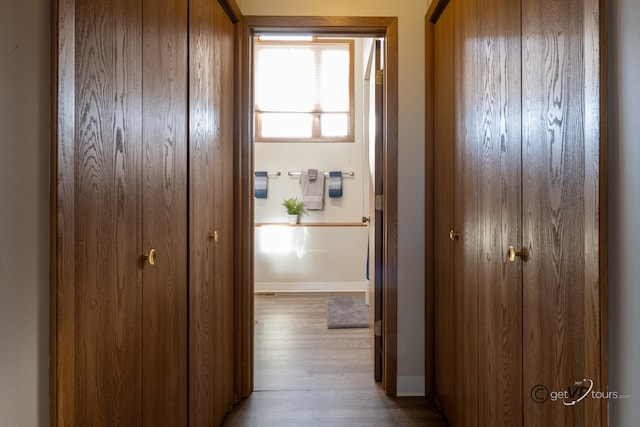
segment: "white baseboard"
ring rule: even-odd
[[[425,396],[425,376],[397,376],[397,391],[396,395],[400,397]]]
[[[308,292],[364,292],[367,287],[367,282],[256,282],[254,288],[255,292],[264,293]]]

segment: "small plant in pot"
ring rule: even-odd
[[[289,224],[297,224],[298,222],[299,216],[305,213],[305,209],[304,202],[300,201],[296,198],[288,198],[283,201],[282,204],[286,209],[289,216]]]

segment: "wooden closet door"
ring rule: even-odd
[[[215,363],[214,352],[217,345],[215,331],[214,225],[214,150],[216,117],[215,113],[218,109],[214,99],[215,56],[214,33],[215,18],[211,0],[190,0],[190,54],[189,81],[190,91],[189,108],[190,126],[189,130],[190,138],[189,152],[190,160],[189,182],[190,202],[190,248],[189,335],[190,346],[189,365],[190,416],[193,426],[214,425],[215,413]]]
[[[479,61],[477,67],[479,97],[478,102],[478,167],[477,214],[478,240],[477,253],[478,313],[478,392],[479,406],[478,425],[490,427],[499,426],[510,427],[522,424],[522,263],[507,261],[507,247],[521,248],[521,242],[521,43],[520,4],[511,0],[485,0],[478,9],[478,31],[477,44]]]
[[[450,423],[457,426],[473,426],[478,424],[478,268],[477,264],[478,236],[478,142],[479,127],[476,120],[479,116],[478,74],[467,72],[478,68],[477,9],[476,0],[459,0],[455,2],[446,2],[434,25],[435,119],[434,175],[435,201],[435,283],[436,395]]]
[[[233,321],[234,309],[233,264],[233,195],[234,105],[234,24],[217,1],[191,0],[190,5],[190,181],[191,206],[190,323],[190,410],[192,425],[220,425],[233,400],[234,350]]]
[[[521,270],[519,264],[507,264],[506,251],[510,243],[517,246],[521,240],[520,119],[520,10],[502,0],[486,1],[481,9],[474,0],[447,3],[434,27],[435,47],[436,139],[435,152],[436,260],[436,367],[438,399],[452,425],[511,426],[521,424],[522,325]],[[454,235],[450,236],[446,232],[452,218]]]
[[[55,344],[55,421],[60,425],[116,426],[121,425],[184,425],[186,421],[186,118],[186,1],[67,1],[56,2],[58,48],[56,85],[58,105],[57,140],[56,234],[55,295],[56,332]],[[144,262],[143,258],[153,247],[159,256],[154,267]]]
[[[454,98],[454,59],[453,50],[454,6],[449,2],[434,23],[434,115],[434,204],[436,208],[434,212],[435,278],[434,296],[435,300],[435,368],[436,398],[451,424],[455,425],[454,399],[456,390],[454,378],[454,362],[455,354],[453,277],[454,271],[454,254],[455,236],[449,233],[455,232],[453,219],[454,203],[454,155],[455,151]]]
[[[187,107],[188,97],[187,66],[188,0],[143,0],[143,141],[142,229],[144,254],[153,249],[157,252],[156,265],[144,264],[143,278],[142,319],[142,340],[143,424],[147,426],[171,425],[178,426],[187,424],[187,166]]]
[[[216,314],[216,361],[216,422],[220,424],[233,402],[234,394],[234,253],[234,230],[233,226],[234,208],[234,180],[235,102],[234,52],[235,29],[234,24],[218,1],[214,2],[216,30],[216,51],[215,60],[217,75],[215,83],[218,106],[218,123],[214,162],[214,189],[215,193],[214,210],[214,225],[219,236],[215,246]]]
[[[524,368],[524,425],[564,425],[587,426],[606,425],[606,399],[596,400],[589,396],[574,405],[564,406],[576,400],[577,396],[552,401],[546,391],[574,391],[593,382],[593,391],[606,391],[606,385],[601,352],[606,351],[606,337],[603,332],[604,294],[603,255],[602,204],[600,141],[600,2],[593,0],[543,0],[523,2],[523,174],[524,248],[529,254],[523,268]],[[530,392],[537,386],[536,402]]]
[[[109,426],[142,424],[142,318],[139,313],[142,303],[140,248],[141,244],[141,191],[140,166],[142,162],[142,96],[142,5],[141,1],[119,2],[97,0],[68,2],[59,6],[60,21],[58,101],[60,108],[58,120],[58,154],[56,280],[56,402],[54,419],[61,425]]]
[[[600,2],[593,0],[522,0],[522,9],[505,0],[482,1],[439,2],[445,8],[434,29],[436,62],[435,220],[436,246],[436,372],[437,393],[447,417],[455,425],[542,425],[606,425],[606,400],[593,399],[587,390],[606,391],[606,333],[603,241],[602,186],[600,87]],[[447,133],[449,81],[441,75],[452,67],[447,52],[453,52],[454,157],[453,204],[454,226],[461,236],[454,246],[453,263],[447,259],[446,245],[440,235],[449,213],[447,164],[453,152],[440,140],[450,138]],[[453,17],[452,43],[441,43],[449,32],[446,26],[449,8]],[[566,393],[568,398],[551,401],[551,391]],[[509,245],[516,255],[512,263],[506,256]],[[454,354],[453,368],[446,357]],[[448,312],[453,307],[453,327]]]
[[[478,9],[477,0],[460,0],[453,2],[454,12],[457,17],[454,27],[454,59],[455,63],[454,82],[455,139],[454,168],[454,230],[460,234],[454,244],[454,272],[453,276],[455,363],[455,426],[474,426],[478,424],[479,403],[478,398],[479,388],[478,379],[478,299],[479,295],[478,280],[478,252],[480,248],[478,220],[479,215],[478,208],[479,174],[481,163],[478,140],[480,135],[482,113],[480,106],[479,85],[481,81],[478,73],[479,65],[478,23],[477,19]]]

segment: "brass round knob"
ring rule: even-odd
[[[517,251],[514,246],[509,246],[507,252],[507,257],[510,262],[514,262],[517,256],[518,257],[522,257],[523,255],[521,251]]]
[[[157,255],[157,253],[155,249],[151,249],[149,253],[149,254],[143,256],[143,259],[150,265],[154,265],[156,261]]]
[[[454,241],[458,239],[460,236],[460,234],[459,233],[454,231],[455,230],[450,230],[449,236],[450,238],[450,240]]]

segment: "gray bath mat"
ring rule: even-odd
[[[365,303],[364,297],[330,297],[327,301],[327,327],[330,329],[345,328],[368,328],[369,308]]]

